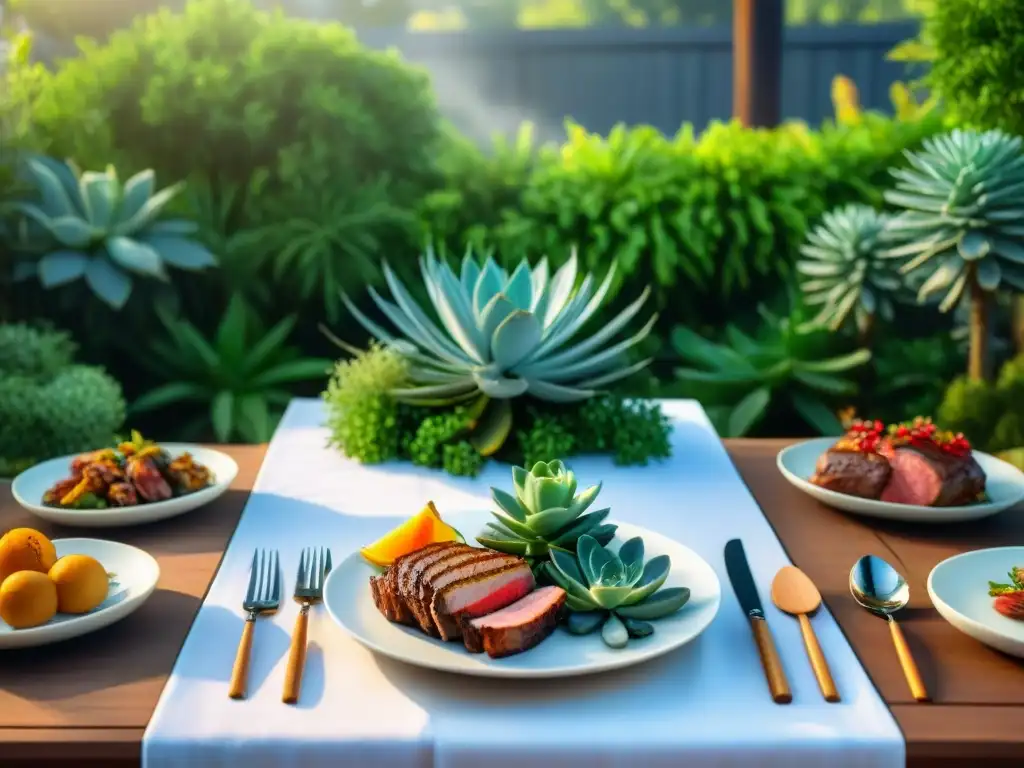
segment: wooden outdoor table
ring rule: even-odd
[[[730,440],[725,442],[741,473],[795,563],[812,577],[906,736],[909,768],[1017,768],[1024,764],[1024,663],[991,650],[956,631],[932,610],[924,585],[934,564],[958,552],[990,546],[1024,544],[1024,510],[1010,511],[987,521],[940,527],[906,526],[850,517],[818,504],[787,484],[775,468],[775,455],[789,440]],[[220,562],[256,476],[265,446],[223,448],[237,460],[241,470],[230,492],[216,503],[179,518],[139,528],[109,529],[92,534],[144,547],[159,561],[162,571],[157,593],[132,616],[99,632],[55,646],[0,653],[0,767],[11,768],[73,765],[88,768],[123,768],[139,766],[142,736],[190,626]],[[884,622],[867,614],[848,597],[848,570],[859,556],[877,553],[902,569],[910,582],[912,600],[901,621],[934,702],[920,705],[910,697]],[[90,535],[87,531],[54,528],[28,515],[12,501],[8,487],[0,486],[0,531],[27,524],[55,537]]]

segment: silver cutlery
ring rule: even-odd
[[[849,580],[850,591],[856,601],[871,613],[884,617],[887,621],[900,663],[913,696],[918,702],[926,702],[930,699],[903,632],[891,614],[907,606],[910,598],[909,586],[901,574],[883,559],[867,554],[858,560],[851,570]]]
[[[277,550],[269,550],[257,549],[254,553],[248,586],[243,602],[243,610],[247,613],[232,672],[228,695],[235,700],[245,698],[247,691],[248,672],[256,620],[258,616],[275,612],[280,605],[281,583],[278,554]]]
[[[324,582],[332,567],[331,554],[328,548],[303,548],[297,574],[294,598],[302,605],[293,630],[287,667],[282,702],[293,705],[298,701],[306,655],[308,620],[309,610],[313,604],[322,601]]]

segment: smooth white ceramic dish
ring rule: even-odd
[[[103,628],[130,615],[144,603],[156,588],[160,574],[159,565],[152,556],[140,549],[123,543],[94,539],[76,538],[53,540],[58,557],[70,554],[86,554],[98,560],[112,576],[108,598],[92,612],[80,615],[59,614],[47,624],[38,627],[14,630],[0,620],[0,650],[40,646],[71,639]]]
[[[232,458],[224,453],[197,445],[178,443],[160,443],[174,458],[186,452],[192,453],[195,460],[211,469],[215,480],[214,484],[197,492],[165,501],[125,507],[90,510],[63,509],[44,506],[41,502],[44,493],[56,483],[69,476],[69,468],[74,455],[54,459],[41,463],[19,474],[12,483],[12,494],[19,504],[34,515],[55,524],[78,527],[100,528],[138,525],[171,518],[194,510],[215,500],[229,488],[238,472],[238,466]]]
[[[484,654],[471,654],[459,643],[447,643],[426,637],[421,631],[388,622],[377,610],[371,598],[368,579],[377,572],[356,551],[334,568],[325,584],[324,603],[331,617],[358,642],[376,653],[410,664],[442,671],[474,676],[509,678],[553,678],[591,674],[639,664],[672,651],[697,638],[711,623],[718,611],[721,598],[720,583],[712,567],[692,550],[664,536],[636,526],[619,523],[618,533],[609,548],[615,549],[626,539],[640,535],[645,541],[645,560],[661,554],[670,555],[672,568],[664,587],[689,587],[692,596],[678,613],[653,622],[657,630],[651,637],[630,641],[626,648],[616,650],[605,646],[598,631],[588,636],[571,636],[561,627],[534,649],[502,659],[491,659]],[[480,530],[491,517],[484,512],[445,516],[445,521],[461,531]],[[476,541],[467,536],[470,544],[475,545]]]
[[[797,443],[782,450],[777,457],[777,465],[781,473],[791,484],[824,504],[854,514],[893,520],[924,523],[948,523],[975,520],[995,515],[1024,500],[1024,473],[1012,465],[986,453],[974,451],[973,455],[986,475],[986,487],[990,502],[956,507],[929,507],[893,503],[841,494],[809,483],[819,457],[835,442],[836,438],[826,437]]]
[[[930,573],[927,582],[928,593],[938,613],[958,630],[983,643],[1010,655],[1024,658],[1024,621],[1011,619],[1000,614],[993,607],[993,598],[988,595],[988,582],[1008,583],[1008,573],[1011,568],[1024,566],[1024,546],[977,550],[952,557],[938,564]]]

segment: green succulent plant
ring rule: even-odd
[[[1024,157],[1021,139],[996,130],[984,132],[955,130],[947,134],[927,139],[919,152],[905,152],[910,167],[890,171],[897,180],[896,188],[885,193],[885,200],[899,211],[887,225],[887,236],[896,242],[884,255],[900,261],[899,270],[906,275],[923,274],[918,289],[918,300],[923,303],[934,295],[943,295],[938,308],[947,313],[969,296],[971,313],[970,377],[981,380],[988,375],[988,313],[991,295],[995,290],[1024,291]]]
[[[132,402],[130,411],[133,416],[149,411],[191,403],[205,407],[207,413],[183,429],[201,436],[210,426],[219,443],[237,439],[251,444],[269,441],[284,409],[293,397],[288,385],[327,377],[332,364],[330,360],[303,357],[298,349],[287,342],[296,324],[296,316],[285,317],[269,330],[238,293],[231,298],[212,339],[208,339],[190,323],[158,309],[157,313],[167,337],[155,339],[140,355],[139,361],[165,382]]]
[[[671,339],[674,348],[684,360],[700,367],[677,369],[676,374],[688,394],[705,402],[708,414],[723,437],[743,437],[762,419],[771,407],[786,404],[808,425],[823,435],[840,434],[843,430],[833,405],[843,405],[857,393],[859,387],[847,374],[871,360],[871,352],[865,348],[836,356],[834,335],[823,329],[808,330],[798,310],[787,318],[779,318],[761,307],[761,315],[769,334],[764,340],[750,337],[734,326],[726,327],[726,344],[717,344],[684,327],[674,328]]]
[[[826,213],[820,224],[808,234],[806,243],[800,249],[802,258],[797,262],[796,271],[800,277],[804,303],[810,307],[821,307],[820,312],[810,321],[811,325],[825,325],[835,332],[852,318],[861,334],[867,336],[877,317],[890,322],[894,313],[891,298],[904,285],[892,261],[881,257],[884,247],[883,236],[888,217],[867,205],[851,204]]]
[[[190,237],[198,230],[194,223],[179,219],[159,220],[167,205],[181,191],[181,184],[155,191],[153,170],[139,172],[122,185],[112,165],[104,172],[80,172],[72,166],[44,156],[30,156],[22,164],[24,175],[35,192],[33,201],[19,200],[9,206],[20,219],[16,227],[15,249],[20,255],[18,277],[36,277],[45,288],[54,288],[83,279],[95,295],[115,310],[123,307],[131,295],[135,278],[168,281],[167,267],[197,271],[217,264],[211,252]]]
[[[571,633],[580,635],[592,633],[600,627],[602,639],[611,648],[625,648],[630,638],[641,638],[653,634],[655,628],[650,622],[667,616],[681,609],[689,601],[690,589],[683,587],[661,588],[670,573],[671,561],[667,555],[660,555],[644,563],[644,543],[640,537],[632,538],[623,543],[617,553],[613,553],[591,536],[585,535],[579,539],[576,555],[552,548],[545,570],[549,578],[566,592],[566,605],[569,610],[566,626]]]
[[[536,564],[537,558],[546,558],[551,550],[573,553],[581,536],[587,535],[605,544],[614,537],[616,525],[603,523],[611,509],[603,509],[584,514],[596,499],[601,489],[600,483],[577,494],[577,477],[559,460],[547,462],[538,461],[530,471],[518,466],[512,468],[515,495],[492,487],[492,499],[499,509],[492,511],[496,521],[488,522],[477,539],[480,544],[491,549],[524,557]]]
[[[601,305],[614,279],[614,265],[595,292],[589,273],[576,291],[577,261],[575,253],[551,278],[546,258],[532,268],[524,259],[510,275],[489,257],[481,267],[471,251],[463,257],[460,276],[429,252],[419,261],[427,291],[444,330],[437,327],[385,264],[385,277],[396,303],[385,300],[371,287],[371,298],[405,338],[396,337],[369,319],[343,295],[347,308],[372,335],[398,350],[412,362],[410,377],[420,385],[392,393],[403,400],[428,404],[448,404],[471,399],[482,394],[494,399],[508,399],[527,394],[551,402],[576,402],[595,396],[599,388],[619,380],[647,366],[649,359],[629,365],[624,364],[624,353],[649,335],[656,315],[636,335],[607,347],[602,347],[638,313],[649,295],[649,290],[585,341],[566,346]]]

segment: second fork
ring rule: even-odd
[[[332,567],[331,554],[329,548],[304,548],[300,557],[294,596],[301,606],[293,631],[287,667],[282,702],[293,705],[298,701],[306,655],[307,641],[308,615],[311,605],[322,600],[324,581]]]

